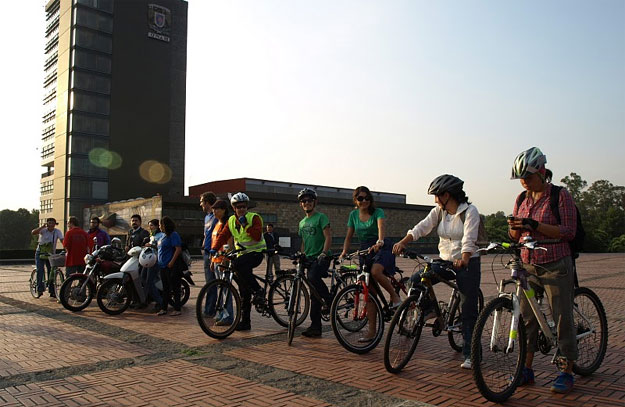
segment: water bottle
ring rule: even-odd
[[[553,319],[552,311],[548,300],[544,295],[537,297],[537,301],[540,309],[543,314],[544,315],[548,325],[552,332],[556,331],[555,330],[555,323]]]

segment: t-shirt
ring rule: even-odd
[[[39,249],[41,253],[56,253],[57,239],[61,241],[63,240],[63,233],[58,229],[53,229],[53,231],[49,231],[48,228],[43,228],[39,233],[38,239]]]
[[[298,234],[303,239],[304,245],[304,253],[309,257],[317,257],[323,250],[325,238],[323,231],[330,223],[328,217],[324,214],[316,211],[312,216],[303,218],[299,223],[299,229]]]
[[[364,242],[373,239],[378,240],[378,225],[377,220],[385,218],[384,212],[381,208],[376,208],[367,221],[363,223],[359,218],[359,211],[357,208],[351,212],[348,219],[348,227],[354,228],[356,235],[360,242]]]
[[[66,266],[80,266],[85,265],[84,258],[92,244],[86,231],[85,231],[78,227],[74,227],[67,231],[66,235],[63,241],[63,244],[67,251],[66,260]]]
[[[164,234],[164,235],[158,242],[158,263],[161,268],[167,268],[168,263],[170,262],[173,257],[174,252],[176,247],[181,247],[182,243],[181,239],[178,233],[174,231],[169,236]]]
[[[207,251],[211,249],[211,242],[214,228],[217,222],[215,217],[212,212],[206,215],[204,221],[204,234],[203,249]]]

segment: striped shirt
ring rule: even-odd
[[[546,244],[547,251],[539,250],[534,251],[528,250],[522,250],[522,259],[524,263],[545,264],[555,261],[572,254],[568,242],[575,237],[577,222],[577,216],[575,206],[571,196],[565,188],[561,188],[559,199],[559,212],[561,220],[559,227],[562,242],[554,244]],[[552,183],[547,183],[544,191],[541,197],[535,202],[528,192],[524,201],[517,208],[518,196],[514,206],[513,216],[520,218],[530,218],[544,224],[558,225],[557,220],[550,207],[550,195],[552,187]],[[521,235],[520,240],[525,236],[531,236],[536,240],[553,239],[537,231],[524,230]]]

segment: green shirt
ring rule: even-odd
[[[377,220],[385,218],[384,212],[381,208],[376,208],[367,221],[363,223],[359,218],[359,210],[355,209],[350,213],[347,226],[354,228],[356,235],[360,242],[363,242],[374,239],[378,240],[378,225]]]
[[[317,257],[323,250],[325,239],[323,232],[324,229],[330,225],[328,217],[324,214],[316,211],[311,217],[305,217],[300,221],[298,234],[303,239],[304,247],[304,253],[309,257]]]

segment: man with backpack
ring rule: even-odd
[[[516,199],[513,214],[508,220],[509,234],[513,241],[519,241],[529,235],[535,240],[560,239],[559,243],[545,244],[547,251],[532,251],[530,260],[529,250],[522,251],[522,258],[527,270],[536,276],[544,288],[550,303],[557,328],[558,344],[561,353],[567,360],[566,369],[558,375],[550,389],[558,393],[567,393],[573,388],[574,380],[572,373],[573,365],[578,356],[573,313],[574,267],[570,242],[576,239],[578,228],[578,212],[571,196],[567,190],[553,185],[547,181],[546,156],[535,146],[517,155],[513,165],[511,179],[519,179],[524,190]],[[534,374],[532,367],[538,336],[538,323],[525,296],[521,296],[521,308],[528,338],[528,346],[525,366],[522,372],[521,385],[534,384]]]

